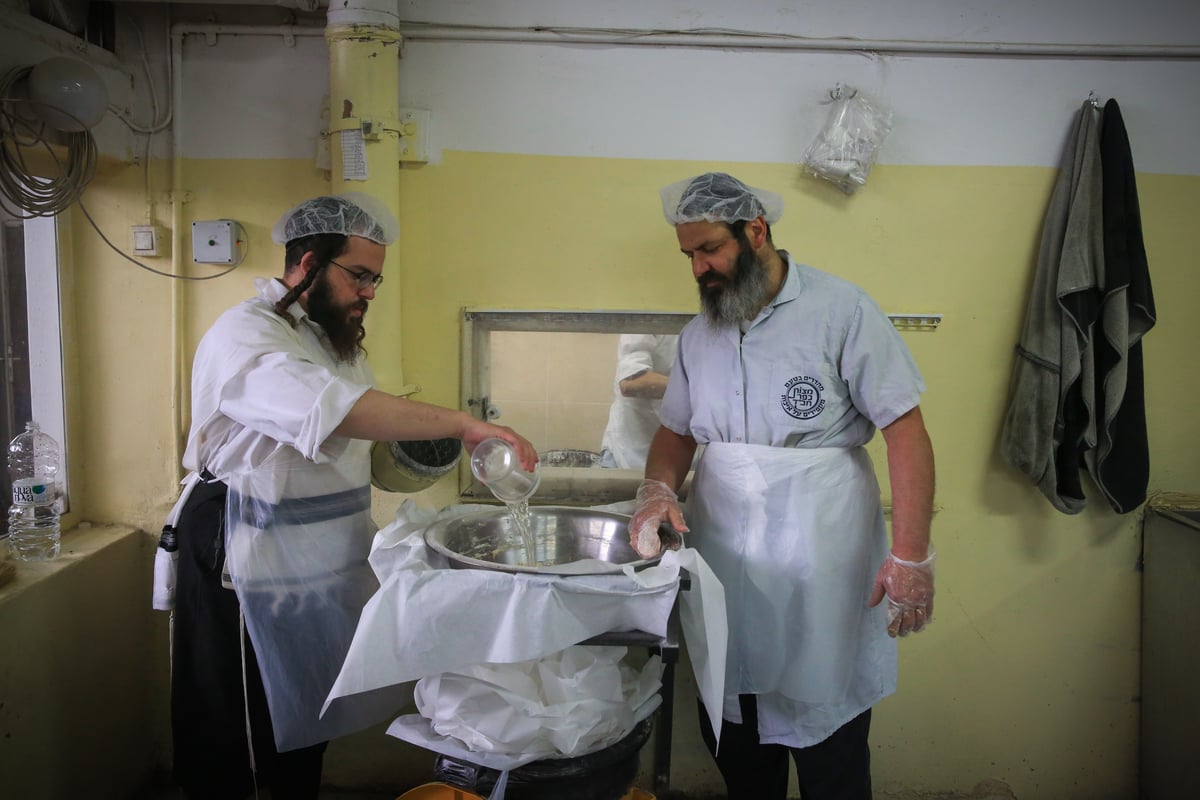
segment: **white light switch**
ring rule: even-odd
[[[132,246],[133,254],[141,256],[158,256],[158,232],[155,226],[149,225],[135,225],[131,227]]]

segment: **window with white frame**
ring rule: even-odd
[[[67,478],[62,333],[57,238],[57,220],[53,217],[13,218],[0,207],[0,361],[2,368],[0,391],[0,442],[5,444],[24,430],[27,422],[33,420],[59,444],[61,461],[59,474],[62,510],[67,511]],[[5,462],[0,469],[1,494],[6,510],[10,503],[11,487]]]

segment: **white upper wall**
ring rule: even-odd
[[[1200,174],[1200,155],[1189,132],[1200,130],[1200,62],[1096,62],[1071,60],[864,56],[853,54],[419,42],[407,44],[401,70],[401,105],[431,109],[434,119],[433,145],[448,149],[613,157],[780,162],[798,161],[825,121],[830,90],[839,82],[863,89],[894,111],[894,130],[878,155],[881,163],[961,165],[1056,165],[1074,112],[1093,90],[1103,99],[1118,98],[1135,150],[1135,162],[1141,171]]]
[[[658,30],[731,29],[777,35],[891,40],[1200,47],[1200,4],[1189,0],[1149,0],[1139,5],[1117,0],[932,0],[922,3],[863,0],[809,3],[615,0],[412,0],[398,5],[406,37],[400,66],[401,106],[431,110],[434,161],[442,149],[576,156],[781,162],[797,161],[825,121],[829,90],[840,82],[862,89],[893,110],[895,127],[878,158],[885,164],[1056,166],[1075,110],[1091,93],[1120,102],[1140,171],[1200,175],[1200,155],[1193,143],[1200,121],[1200,59],[889,55],[775,49],[638,46],[616,43],[459,41],[438,39],[453,25]],[[183,58],[182,153],[191,158],[304,158],[314,156],[328,78],[327,47],[320,36],[295,39],[222,35],[210,46],[203,37],[188,36]]]
[[[281,36],[219,36],[211,46],[203,35],[184,36],[182,67],[183,101],[176,110],[176,121],[181,125],[178,135],[183,155],[188,158],[315,158],[320,131],[322,110],[328,101],[329,74],[328,47],[323,36],[297,37],[289,47]]]

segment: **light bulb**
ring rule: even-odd
[[[91,128],[101,121],[107,111],[108,101],[106,87],[95,71],[88,65],[78,60],[64,57],[52,57],[38,64],[30,72],[28,78],[28,94],[39,117],[52,127],[62,131],[80,131]]]

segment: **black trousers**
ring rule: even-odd
[[[786,800],[789,779],[789,755],[796,765],[800,793],[803,800],[871,800],[870,755],[868,740],[871,713],[869,709],[841,727],[824,741],[806,748],[789,748],[783,745],[759,743],[756,695],[740,695],[743,722],[739,725],[723,719],[719,750],[705,707],[698,702],[702,736],[725,781],[728,800]]]
[[[220,585],[224,557],[225,484],[217,482],[197,485],[181,513],[177,528],[179,562],[177,578],[171,701],[175,778],[189,799],[237,800],[253,793],[256,788],[270,787],[274,800],[315,800],[318,796],[325,743],[283,753],[277,752],[266,697],[253,649],[241,630],[238,601],[235,592]],[[254,750],[254,765],[252,770],[247,733],[249,724]],[[245,683],[243,687],[243,643],[245,650]]]

